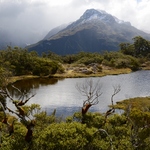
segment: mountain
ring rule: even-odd
[[[45,36],[43,40],[49,39],[51,37],[56,34],[60,31],[67,27],[68,25],[69,24],[64,24],[62,25],[61,25],[52,29],[53,30],[49,30],[51,31]]]
[[[81,51],[92,52],[98,52],[106,50],[111,51],[118,50],[119,48],[119,44],[122,42],[132,42],[132,38],[136,36],[141,36],[146,39],[149,40],[150,38],[150,34],[148,34],[134,27],[128,22],[126,22],[115,17],[102,10],[89,9],[85,11],[85,12],[79,19],[60,30],[56,30],[58,31],[44,38],[44,39],[35,44],[28,46],[27,48],[29,51],[34,50],[38,52],[40,54],[49,50],[55,53],[60,55],[73,54],[77,53]],[[49,33],[53,33],[52,32],[54,29],[49,32]]]

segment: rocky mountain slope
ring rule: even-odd
[[[141,36],[147,39],[148,40],[150,40],[150,34],[148,34],[132,26],[129,22],[125,22],[111,15],[106,12],[101,10],[89,9],[90,10],[86,10],[84,14],[77,20],[66,27],[66,26],[60,30],[56,30],[51,34],[47,35],[44,39],[35,44],[28,46],[27,48],[29,51],[34,50],[38,52],[40,54],[49,50],[57,54],[61,55],[72,54],[77,53],[81,51],[92,52],[110,51],[118,50],[119,48],[119,44],[122,42],[132,42],[132,38],[136,36]]]

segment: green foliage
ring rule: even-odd
[[[118,46],[120,46],[120,50],[123,54],[128,55],[134,56],[135,54],[135,49],[133,44],[127,43],[122,43]]]
[[[67,55],[62,57],[63,62],[65,63],[72,64],[70,63],[83,64],[88,65],[92,63],[97,63],[101,64],[101,63],[103,59],[103,57],[98,53],[81,52],[77,53],[79,54]]]
[[[132,150],[137,149],[141,150],[150,148],[149,145],[149,137],[150,131],[149,127],[150,121],[150,113],[146,111],[140,110],[133,108],[127,116],[127,111],[123,114],[113,114],[107,118],[105,122],[105,115],[98,113],[93,113],[91,112],[87,113],[85,119],[86,121],[83,125],[80,120],[82,116],[79,112],[74,114],[74,115],[67,118],[66,122],[62,121],[55,117],[55,110],[50,116],[45,113],[47,112],[42,112],[34,115],[36,120],[36,125],[34,129],[34,134],[33,138],[32,143],[25,143],[24,136],[26,132],[26,128],[20,123],[16,122],[15,125],[15,132],[11,137],[7,137],[7,135],[3,134],[3,141],[1,145],[1,150],[12,149],[25,150],[29,149],[36,150],[37,148],[40,150],[46,149],[49,150],[56,150],[54,149],[60,150],[64,149],[68,150],[72,149],[73,150],[79,149],[80,150],[100,150],[107,149],[112,150],[110,149],[122,150],[127,149]]]
[[[104,59],[103,63],[104,65],[116,68],[129,68],[134,71],[138,70],[140,65],[139,64],[138,60],[135,58],[131,56],[122,54],[123,53],[117,52],[105,52],[104,55]]]
[[[54,74],[56,73],[58,68],[58,64],[57,63],[52,61],[48,59],[42,58],[38,58],[38,57],[34,59],[33,60],[33,65],[32,63],[33,67],[32,66],[33,70],[33,75],[42,75],[42,76]]]
[[[61,123],[59,124],[52,124],[48,126],[48,127],[44,129],[37,140],[38,142],[36,143],[39,143],[38,146],[39,149],[44,149],[44,148],[48,150],[57,149],[72,149],[76,148],[77,149],[82,149],[88,142],[86,138],[88,133],[87,134],[86,126],[79,123]]]
[[[48,53],[42,53],[42,57],[45,58],[49,58],[51,60],[62,63],[62,59],[61,56],[58,55],[50,51],[46,52]]]
[[[5,68],[3,66],[1,67],[0,65],[0,87],[3,87],[7,85],[8,83],[8,77],[10,77],[12,75],[10,71],[9,71]]]
[[[55,61],[48,58],[40,57],[35,53],[37,52],[30,52],[30,53],[25,49],[23,49],[16,47],[13,48],[13,50],[10,46],[7,50],[1,51],[0,52],[0,66],[3,66],[0,68],[4,69],[3,68],[8,70],[14,74],[15,75],[26,75],[30,74],[37,75],[41,75],[43,76],[55,74],[59,68],[62,70],[61,66]]]
[[[103,60],[103,57],[98,53],[89,53],[82,52],[78,53],[76,57],[77,57],[77,59],[76,63],[79,64],[83,64],[88,65],[94,63],[96,63],[101,64]]]
[[[28,142],[27,144],[24,139],[24,135],[26,134],[26,128],[19,123],[15,123],[15,133],[10,137],[8,137],[8,135],[3,133],[1,147],[0,149],[5,150],[15,150],[13,149],[22,150],[27,150],[28,146]]]
[[[135,97],[137,98],[132,98],[125,100],[117,102],[117,103],[114,107],[117,109],[121,109],[126,110],[128,107],[129,105],[131,108],[135,108],[143,111],[147,110],[150,111],[150,97]]]
[[[150,52],[150,41],[149,41],[145,39],[140,36],[137,36],[133,38],[133,42],[134,40],[133,44],[127,43],[121,43],[120,45],[120,49],[123,54],[129,55],[137,57],[143,57],[147,56]]]
[[[140,36],[136,36],[138,37],[134,37],[133,40],[134,40],[135,54],[137,56],[141,56],[139,55],[146,56],[149,52],[150,54],[150,41],[148,41]]]
[[[84,117],[85,122],[88,127],[92,127],[90,126],[97,128],[102,127],[104,125],[105,119],[104,115],[103,115],[100,113],[94,113],[88,112]],[[81,122],[82,118],[82,114],[80,112],[76,112],[73,116],[74,121],[76,121]]]
[[[71,64],[75,62],[76,60],[77,62],[77,56],[73,54],[71,55],[62,56],[62,59],[64,63]]]
[[[0,72],[3,70],[7,71],[13,74],[14,75],[27,75],[50,76],[56,73],[64,73],[64,69],[62,66],[63,63],[78,65],[79,64],[89,65],[95,63],[100,65],[103,64],[103,65],[115,68],[129,68],[134,71],[138,70],[140,68],[140,64],[142,64],[149,60],[150,44],[150,42],[139,36],[132,39],[134,40],[133,44],[127,43],[120,43],[120,51],[118,52],[106,52],[103,54],[98,53],[80,52],[76,54],[68,55],[64,56],[60,56],[50,51],[48,53],[44,53],[43,52],[42,57],[38,56],[36,52],[32,51],[33,52],[29,52],[25,49],[19,48],[20,47],[15,47],[13,48],[9,47],[5,50],[0,51]],[[102,69],[99,70],[102,71]]]

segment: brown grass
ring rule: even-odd
[[[126,74],[131,73],[131,69],[127,68],[123,68],[125,69],[103,69],[102,72],[100,72],[93,74],[93,73],[91,74],[87,74],[75,72],[74,70],[69,70],[64,72],[66,73],[58,74],[53,75],[53,77],[62,78],[75,78],[90,77],[99,77],[109,75],[113,75]]]

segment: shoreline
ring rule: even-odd
[[[29,79],[38,78],[84,78],[88,77],[86,78],[91,77],[102,77],[108,75],[112,75],[127,74],[132,72],[131,69],[126,68],[124,69],[113,69],[107,70],[109,69],[104,70],[101,72],[93,74],[94,73],[90,74],[78,73],[73,71],[72,69],[72,71],[68,71],[64,73],[57,73],[53,75],[49,76],[38,76],[30,75],[14,76],[9,78],[9,83],[13,83],[18,81],[21,80]]]
[[[14,83],[18,81],[27,79],[40,78],[40,76],[27,75],[24,75],[20,76],[14,76],[9,78],[9,84]]]
[[[63,73],[57,73],[53,75],[47,76],[40,76],[30,75],[14,76],[9,78],[9,83],[13,83],[18,81],[21,80],[29,79],[38,78],[82,78],[97,77],[101,77],[109,75],[113,75],[128,74],[134,72],[131,69],[127,68],[118,69],[114,68],[112,70],[112,68],[110,69],[104,69],[100,72],[94,74],[94,73],[89,74],[79,73],[78,73],[73,70],[66,71]],[[147,69],[148,68],[143,68],[140,70],[150,70],[149,68]]]
[[[106,69],[101,72],[97,73],[95,73],[87,74],[74,72],[73,70],[60,74],[55,74],[51,77],[56,78],[79,78],[94,77],[102,77],[108,75],[116,75],[123,74],[127,74],[132,72],[131,69],[127,68],[123,69]]]

